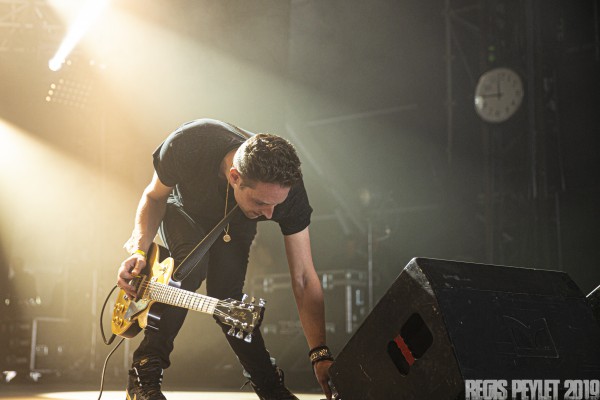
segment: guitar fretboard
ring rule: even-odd
[[[218,299],[166,285],[161,283],[151,282],[148,285],[145,295],[148,299],[175,306],[185,308],[209,314],[213,314],[219,301]]]

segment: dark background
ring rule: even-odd
[[[18,311],[20,316],[56,317],[79,321],[80,329],[61,369],[94,378],[107,351],[97,334],[99,309],[114,281],[115,270],[125,254],[121,249],[130,232],[139,195],[152,175],[150,154],[169,132],[187,120],[203,117],[222,119],[253,131],[280,134],[295,143],[302,159],[306,184],[314,210],[311,234],[317,272],[352,271],[362,274],[356,287],[365,301],[353,304],[354,329],[369,310],[368,295],[376,302],[410,259],[417,256],[566,271],[586,294],[600,283],[599,215],[600,55],[599,1],[467,1],[415,0],[399,1],[309,0],[127,1],[113,3],[70,57],[73,63],[54,73],[46,66],[68,24],[48,5],[40,5],[43,18],[32,12],[13,13],[3,4],[0,12],[12,16],[0,24],[0,141],[1,171],[0,258],[2,293],[8,293],[13,260],[20,258],[36,279],[41,305]],[[314,388],[307,363],[297,362],[306,352],[289,286],[265,292],[259,283],[271,276],[284,281],[287,267],[278,226],[264,222],[254,245],[246,291],[270,298],[265,324],[267,341],[289,377],[292,386]],[[194,314],[177,340],[174,366],[167,372],[167,384],[237,387],[241,380],[238,366],[208,317]],[[497,124],[484,123],[475,113],[472,97],[480,74],[495,67],[512,67],[526,84],[524,104],[510,120]],[[338,287],[325,291],[332,346],[338,352],[349,336],[342,331],[345,293]],[[85,103],[67,104],[45,101],[50,83],[69,80],[89,89]],[[110,377],[119,385],[128,361],[121,352]],[[371,293],[365,284],[370,259],[375,283]],[[203,366],[201,379],[194,373]]]

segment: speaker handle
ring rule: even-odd
[[[593,315],[597,323],[600,325],[600,285],[597,287],[585,297],[589,305],[592,310]]]

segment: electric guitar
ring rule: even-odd
[[[130,282],[136,289],[136,297],[132,300],[123,290],[119,291],[113,310],[111,324],[112,333],[121,337],[130,338],[135,336],[143,329],[158,330],[158,323],[160,319],[160,308],[169,305],[184,308],[209,314],[222,323],[231,327],[228,334],[251,343],[253,330],[259,327],[263,317],[265,301],[260,298],[258,304],[254,304],[254,299],[249,303],[245,302],[247,296],[241,301],[231,299],[221,300],[185,290],[179,288],[180,284],[171,279],[174,267],[174,260],[169,257],[160,262],[160,246],[153,242],[149,251],[146,266],[140,275],[133,278]]]

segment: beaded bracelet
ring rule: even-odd
[[[325,360],[334,361],[333,355],[332,354],[330,350],[327,346],[323,345],[324,346],[320,346],[316,347],[309,351],[308,355],[310,360],[313,365],[318,362],[321,361]]]

